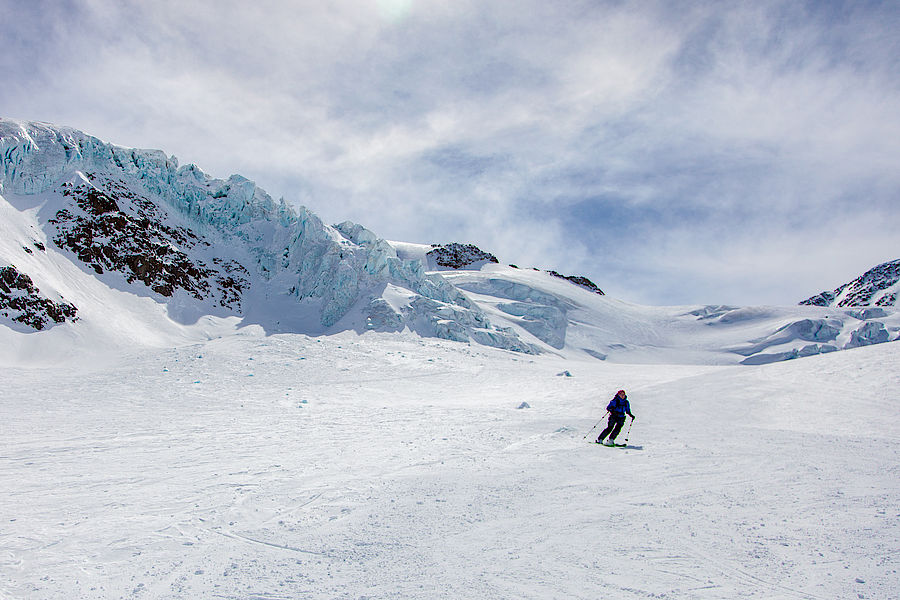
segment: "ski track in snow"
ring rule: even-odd
[[[496,350],[406,336],[348,335],[328,337],[238,335],[200,345],[136,354],[86,368],[6,368],[0,375],[0,482],[0,598],[341,598],[570,598],[774,598],[900,598],[900,426],[896,423],[899,345],[890,344],[760,367],[629,365],[518,356]],[[616,389],[626,387],[637,417],[629,438],[641,450],[600,448],[584,439]],[[565,367],[574,377],[555,376]]]

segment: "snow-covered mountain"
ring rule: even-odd
[[[900,335],[900,316],[892,306],[866,310],[828,307],[639,306],[608,297],[588,278],[502,264],[495,256],[470,244],[427,245],[386,241],[352,221],[329,227],[305,207],[294,209],[238,175],[218,180],[159,151],[122,148],[67,127],[0,120],[0,333],[5,362],[27,361],[31,356],[53,361],[93,347],[170,346],[226,335],[246,326],[259,326],[267,333],[300,333],[315,336],[347,331],[414,332],[423,336],[485,345],[528,354],[546,353],[623,362],[742,363],[759,364],[894,340]]]
[[[0,122],[0,187],[4,233],[0,261],[35,283],[30,308],[21,308],[8,300],[5,291],[3,323],[17,327],[36,322],[42,299],[59,304],[65,298],[88,322],[94,316],[82,308],[92,304],[116,305],[114,291],[149,300],[175,323],[192,324],[202,317],[239,317],[244,325],[256,322],[270,332],[289,331],[319,334],[347,329],[414,330],[423,335],[480,343],[530,353],[539,351],[508,330],[493,326],[480,308],[439,275],[427,273],[421,262],[400,259],[392,247],[361,226],[346,222],[331,228],[305,208],[294,209],[274,200],[252,182],[234,174],[227,180],[213,179],[193,165],[179,167],[176,159],[158,151],[128,149],[108,144],[74,129],[4,120]],[[135,309],[118,302],[116,312],[135,313]],[[138,311],[137,320],[147,320],[147,311]],[[93,286],[94,280],[104,283],[106,291]],[[34,253],[37,243],[46,249]]]
[[[836,307],[859,307],[863,306],[896,307],[900,293],[900,258],[876,266],[851,282],[842,285],[832,291],[824,291],[817,295],[802,301],[801,305],[831,306]]]
[[[466,265],[441,273],[449,282],[461,289],[497,323],[515,329],[522,337],[553,352],[568,356],[585,355],[600,359],[636,363],[763,364],[895,340],[900,336],[900,315],[893,309],[838,309],[827,307],[745,307],[714,305],[651,307],[632,304],[606,296],[593,282],[582,277],[561,275],[557,272],[518,268],[489,261],[471,269]],[[391,241],[400,257],[429,261],[432,247]]]

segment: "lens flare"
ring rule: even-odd
[[[376,0],[379,12],[382,18],[391,22],[398,22],[404,20],[410,12],[412,7],[412,0]]]

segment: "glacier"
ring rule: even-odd
[[[92,185],[100,178],[118,182],[175,211],[192,230],[215,241],[221,254],[249,267],[256,291],[243,301],[285,295],[292,296],[300,312],[317,314],[317,323],[307,321],[294,328],[312,334],[343,329],[410,329],[423,335],[478,343],[526,353],[540,352],[539,346],[522,341],[513,329],[494,326],[480,309],[437,273],[427,273],[421,261],[400,259],[392,246],[362,226],[348,221],[331,227],[306,207],[291,208],[283,199],[276,202],[252,181],[235,174],[224,180],[211,177],[194,164],[179,165],[178,160],[158,150],[144,150],[119,147],[71,128],[32,122],[22,123],[2,118],[0,128],[0,194],[33,195],[52,193],[79,176]],[[389,284],[409,291],[413,299],[399,307],[392,306],[379,295]],[[261,302],[246,309],[270,327],[291,320],[284,315],[268,314]],[[184,305],[183,298],[169,301],[174,305]]]

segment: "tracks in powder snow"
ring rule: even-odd
[[[770,581],[752,574],[730,562],[715,558],[693,545],[683,544],[686,552],[695,558],[710,566],[722,574],[746,586],[758,589],[768,594],[778,593],[781,598],[786,592],[793,598],[808,600],[831,600],[831,598],[820,596]]]
[[[687,454],[665,442],[653,446],[648,453],[634,454],[627,458],[622,454],[602,455],[607,476],[619,484],[604,493],[606,506],[625,505],[610,516],[612,540],[625,540],[625,545],[618,552],[648,561],[640,569],[646,573],[658,573],[660,582],[670,580],[670,586],[663,588],[638,590],[630,586],[621,586],[619,590],[642,597],[664,594],[679,598],[711,598],[732,597],[737,591],[753,597],[773,597],[812,600],[826,600],[827,596],[810,591],[803,585],[794,585],[787,566],[782,562],[773,570],[777,554],[753,556],[755,547],[766,549],[772,542],[755,534],[740,539],[741,523],[738,515],[755,502],[769,503],[773,501],[767,488],[762,485],[753,468],[740,468],[733,464],[718,468],[699,452],[695,461],[683,461]],[[725,532],[734,531],[735,538],[730,545],[693,524],[705,521],[715,529],[717,525]],[[628,544],[634,539],[651,540],[653,544],[645,549]],[[798,544],[792,532],[783,531],[785,546]],[[790,486],[778,484],[770,475],[770,485],[779,490],[791,490]],[[641,482],[632,482],[631,473],[641,473]],[[624,526],[629,533],[618,535],[615,529]],[[633,523],[649,523],[642,529],[629,526]],[[770,533],[778,534],[780,530],[776,526]],[[819,502],[819,506],[826,507],[828,502]]]
[[[206,531],[228,538],[238,540],[282,550],[304,554],[326,557],[334,559],[339,558],[328,553],[298,548],[284,544],[280,544],[263,540],[257,539],[248,535],[214,529],[210,529]]]
[[[0,460],[0,475],[17,482],[1,512],[9,515],[0,534],[0,596],[158,599],[391,598],[409,600],[444,598],[524,599],[716,600],[723,598],[814,600],[842,597],[895,598],[896,550],[896,443],[888,436],[856,445],[798,432],[744,427],[753,418],[754,397],[728,398],[701,377],[690,380],[689,395],[670,382],[636,393],[647,417],[634,426],[641,440],[651,440],[640,453],[591,448],[580,438],[591,424],[588,392],[599,381],[682,376],[685,371],[604,365],[587,377],[559,378],[557,367],[467,358],[455,368],[450,352],[414,344],[373,357],[345,341],[308,342],[306,348],[266,341],[257,345],[229,341],[205,349],[177,350],[95,375],[74,372],[29,382],[27,371],[4,379],[7,445]],[[689,396],[714,419],[714,427],[700,432],[675,402]],[[741,415],[738,427],[715,411],[729,402]],[[778,403],[778,392],[767,388],[764,403]],[[523,399],[534,408],[515,410]]]

